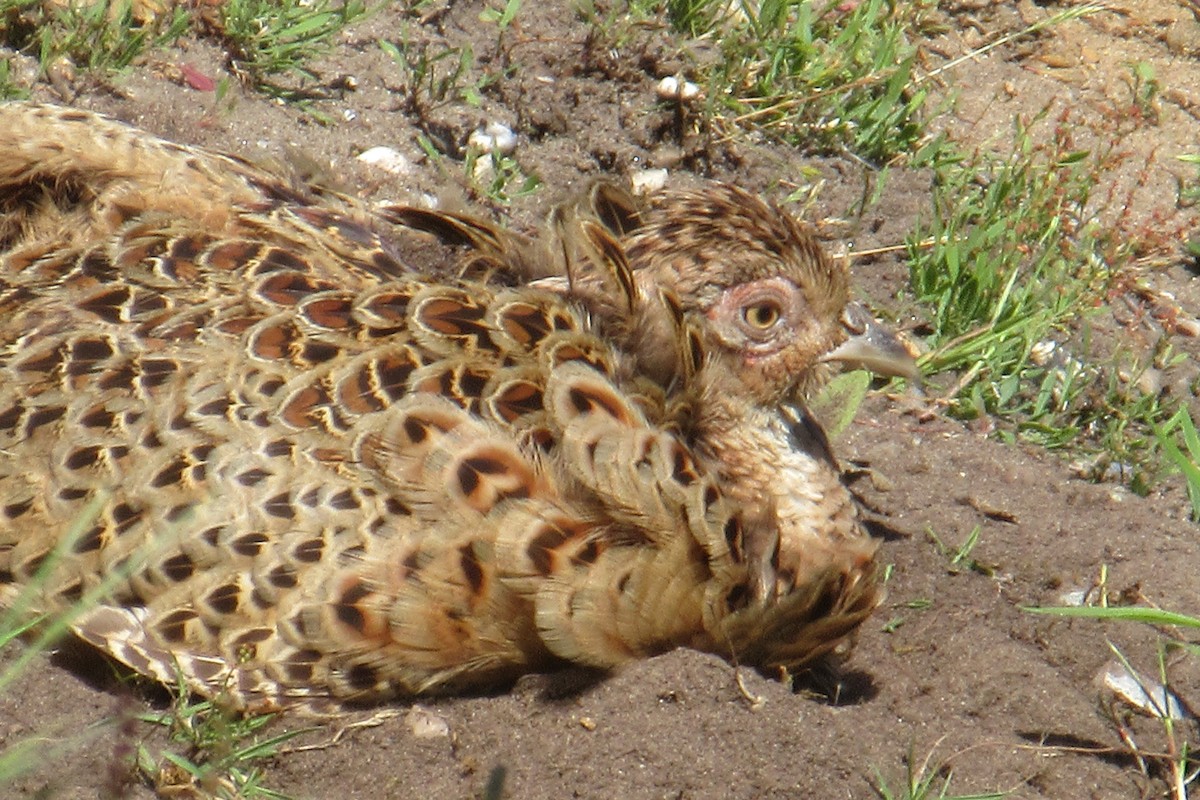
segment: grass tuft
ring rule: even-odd
[[[999,155],[981,150],[966,158],[947,148],[939,151],[931,220],[909,236],[910,284],[914,296],[928,309],[928,351],[920,361],[926,375],[955,372],[956,378],[941,397],[953,415],[966,419],[1005,421],[1001,433],[1051,448],[1096,453],[1091,469],[1094,478],[1117,477],[1141,492],[1163,472],[1154,430],[1174,411],[1171,401],[1142,386],[1146,369],[1168,367],[1178,359],[1164,338],[1148,356],[1103,350],[1091,335],[1092,315],[1138,285],[1131,266],[1141,242],[1101,215],[1105,204],[1093,195],[1122,157],[1111,143],[1081,150],[1075,143],[1076,120],[1067,111],[1051,121],[1045,111],[1030,121],[1017,120],[1012,151]]]
[[[665,6],[674,28],[695,38],[715,40],[722,57],[702,71],[711,115],[756,135],[765,134],[812,152],[839,153],[847,151],[879,166],[915,149],[926,132],[921,116],[928,93],[915,85],[914,66],[918,50],[912,42],[933,2],[902,3],[877,0],[855,3],[794,3],[783,0],[766,0],[761,5],[720,0],[669,0]]]
[[[190,16],[181,8],[168,17],[156,20],[135,18],[133,0],[120,0],[114,3],[69,3],[62,5],[31,0],[0,0],[0,42],[15,50],[29,53],[37,57],[43,75],[48,75],[65,62],[72,67],[99,74],[123,71],[148,50],[174,42],[187,31]]]
[[[949,793],[953,774],[947,762],[932,765],[933,753],[932,749],[920,763],[911,749],[905,763],[906,767],[903,783],[895,788],[885,780],[881,773],[876,768],[873,787],[880,800],[1003,800],[1010,792],[991,792],[963,795]]]
[[[223,798],[269,798],[284,800],[288,797],[262,785],[263,773],[257,762],[279,755],[279,745],[307,731],[298,729],[263,738],[259,734],[275,715],[242,716],[208,700],[192,701],[185,686],[179,685],[175,702],[165,711],[139,715],[139,720],[166,728],[172,746],[183,748],[179,753],[173,747],[153,752],[145,745],[139,745],[136,757],[137,770],[158,794],[174,796],[198,791],[204,796]]]
[[[332,49],[334,37],[349,25],[363,18],[367,13],[367,6],[360,0],[337,1],[323,0],[305,3],[281,3],[274,0],[230,0],[221,6],[217,31],[229,54],[231,70],[249,84],[269,95],[288,100],[310,99],[312,94],[292,86],[285,86],[278,80],[283,76],[297,76],[302,81],[315,81],[319,78],[308,66],[312,60]]]

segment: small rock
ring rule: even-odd
[[[390,147],[382,146],[378,146],[367,149],[357,157],[359,161],[395,175],[410,175],[413,171],[413,165],[405,156]]]
[[[1133,708],[1146,714],[1160,719],[1183,720],[1188,718],[1183,706],[1172,692],[1160,683],[1140,674],[1118,661],[1110,661],[1100,676],[1100,681],[1104,687],[1110,690]]]
[[[450,728],[448,722],[441,716],[420,706],[413,706],[406,715],[405,720],[415,738],[424,739],[448,738],[450,734]]]
[[[1059,596],[1059,601],[1061,605],[1072,607],[1079,607],[1084,605],[1091,590],[1085,589],[1076,589],[1064,593]]]
[[[660,80],[656,89],[658,97],[665,100],[673,100],[683,102],[688,102],[698,99],[702,93],[700,87],[695,83],[681,79],[675,76],[667,76]]]
[[[668,173],[666,169],[647,169],[631,175],[631,185],[634,195],[646,195],[663,189],[666,184]]]
[[[484,152],[496,151],[503,155],[510,155],[515,151],[517,143],[517,136],[511,129],[501,123],[491,122],[481,129],[472,132],[468,138],[468,146]]]

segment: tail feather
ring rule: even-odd
[[[122,224],[133,213],[187,214],[200,219],[225,216],[231,207],[271,199],[297,199],[304,196],[285,182],[238,158],[180,145],[150,135],[115,120],[89,112],[35,103],[11,102],[3,105],[4,126],[0,138],[0,246],[11,246],[20,235],[30,238],[62,238],[65,233],[78,242],[90,241]]]

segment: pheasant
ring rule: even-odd
[[[873,541],[863,530],[827,442],[802,401],[831,361],[856,362],[911,376],[912,362],[894,340],[849,299],[849,277],[789,215],[727,184],[662,195],[645,211],[604,187],[582,208],[559,211],[543,237],[521,238],[473,217],[399,206],[363,211],[293,186],[235,157],[171,143],[92,113],[26,103],[0,104],[0,564],[0,603],[32,614],[69,613],[71,632],[136,672],[250,710],[297,708],[321,714],[401,696],[480,689],[568,661],[605,669],[684,645],[767,669],[799,667],[838,647],[877,605]]]

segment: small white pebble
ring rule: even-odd
[[[668,173],[667,169],[648,169],[631,174],[631,185],[634,195],[646,195],[663,189],[666,184]]]
[[[357,157],[359,161],[396,175],[407,175],[413,173],[413,165],[405,156],[390,147],[382,146],[376,146],[365,151]]]
[[[687,102],[697,99],[701,96],[701,90],[698,85],[690,81],[682,80],[674,76],[666,76],[659,81],[656,91],[659,98],[666,100],[673,100]]]
[[[1189,716],[1176,696],[1160,683],[1129,669],[1122,663],[1114,661],[1107,664],[1101,676],[1101,680],[1104,686],[1109,689],[1131,706],[1147,715],[1161,719],[1184,720]]]
[[[475,182],[482,184],[489,183],[495,173],[493,159],[489,157],[484,159],[482,157],[475,160],[472,173],[472,177]]]
[[[470,134],[468,138],[468,147],[484,152],[490,152],[496,144],[493,137],[485,133],[483,129],[477,129]]]
[[[1054,355],[1054,352],[1058,346],[1057,343],[1051,340],[1042,340],[1033,345],[1030,352],[1030,361],[1036,366],[1044,366],[1050,362]]]
[[[484,132],[493,137],[496,149],[503,155],[510,155],[515,151],[517,144],[517,135],[511,129],[504,125],[499,123],[494,122],[487,125]]]
[[[490,122],[484,128],[475,130],[468,138],[468,145],[484,152],[496,151],[503,155],[510,155],[515,151],[517,143],[517,136],[509,127],[497,122]]]
[[[676,99],[679,95],[679,79],[673,76],[667,76],[660,80],[657,87],[657,93],[660,98],[665,99]]]
[[[445,718],[427,709],[417,706],[413,706],[406,716],[406,721],[412,734],[418,739],[448,738],[450,735],[450,727]]]
[[[342,115],[345,121],[350,122],[355,121],[358,117],[358,113],[353,109],[348,108],[343,110]]]
[[[1144,395],[1156,396],[1162,393],[1163,387],[1163,378],[1161,370],[1151,367],[1147,367],[1135,381],[1135,385]]]
[[[1085,604],[1088,594],[1088,590],[1079,589],[1063,593],[1059,596],[1059,601],[1063,606],[1079,607]]]

